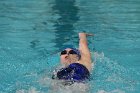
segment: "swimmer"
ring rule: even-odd
[[[79,33],[79,49],[74,48],[72,47],[68,47],[62,50],[60,54],[60,60],[62,65],[64,65],[64,68],[59,69],[56,73],[57,74],[54,74],[52,78],[54,79],[57,78],[59,80],[63,80],[77,82],[82,82],[89,79],[90,75],[90,72],[92,68],[91,57],[90,51],[88,47],[87,36],[93,36],[93,34],[81,33]]]

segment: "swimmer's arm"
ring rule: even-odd
[[[85,33],[79,33],[79,50],[83,53],[81,54],[86,54],[86,56],[90,57],[91,56],[90,53],[88,46],[87,38],[87,34]]]
[[[88,47],[87,36],[91,36],[94,34],[80,33],[79,34],[79,49],[81,53],[81,64],[85,65],[90,71],[91,69],[91,56],[90,51]]]

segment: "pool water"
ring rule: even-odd
[[[107,0],[1,0],[0,3],[0,70],[0,93],[139,93],[140,91],[140,51],[140,9],[140,0],[119,0],[115,1]],[[51,77],[53,70],[59,66],[60,66],[59,59],[59,53],[63,46],[68,45],[72,45],[78,48],[78,33],[81,32],[93,33],[95,37],[88,37],[89,47],[92,55],[93,65],[93,69],[91,73],[91,80],[85,84],[77,83],[70,86],[64,86],[62,81],[52,80]]]

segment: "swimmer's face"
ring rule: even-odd
[[[68,65],[77,61],[78,61],[78,56],[72,49],[68,48],[64,50],[61,52],[61,54],[60,59],[62,64],[64,64],[65,66],[69,66]]]

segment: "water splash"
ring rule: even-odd
[[[94,65],[95,65],[93,70],[92,73],[92,79],[90,83],[91,90],[95,92],[96,93],[97,93],[98,90],[98,93],[123,93],[127,92],[127,93],[131,92],[129,93],[136,91],[136,86],[139,86],[139,81],[135,79],[132,77],[134,74],[138,76],[137,71],[135,71],[129,68],[126,68],[120,64],[116,61],[112,60],[111,59],[106,57],[103,52],[99,53],[100,52],[96,52],[92,53],[92,56],[94,56]],[[119,92],[115,92],[119,90],[120,90]],[[104,91],[105,90],[107,91]]]
[[[89,89],[89,88],[88,84],[80,83],[75,83],[71,85],[67,85],[63,84],[65,83],[65,81],[59,80],[53,80],[47,77],[43,78],[38,82],[44,87],[48,87],[49,85],[48,92],[46,93],[88,93]]]
[[[34,72],[34,74],[30,73],[28,74],[30,75],[25,75],[25,78],[32,78],[29,80],[34,80],[33,77],[36,77],[35,81],[30,83],[29,86],[27,82],[27,84],[25,84],[21,82],[21,86],[24,87],[16,90],[16,93],[129,93],[129,92],[131,93],[136,91],[135,87],[139,85],[139,82],[135,80],[134,81],[132,77],[131,79],[131,74],[136,72],[131,69],[128,69],[119,64],[118,63],[118,62],[112,60],[106,57],[104,53],[94,52],[92,53],[91,53],[94,60],[93,61],[92,66],[93,64],[93,69],[91,73],[91,80],[88,82],[84,84],[82,83],[75,83],[71,85],[64,85],[64,81],[56,80],[51,79],[52,69],[55,69],[56,59],[58,62],[58,57],[56,57],[57,53],[55,56],[51,56],[50,59],[47,59],[48,65],[49,67],[42,71],[38,72]],[[27,88],[23,88],[27,85],[29,87]]]

